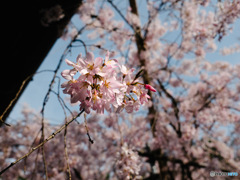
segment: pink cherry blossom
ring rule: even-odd
[[[108,51],[104,62],[101,57],[94,58],[94,53],[88,52],[85,57],[78,55],[76,64],[66,59],[66,63],[70,66],[75,68],[71,70],[65,70],[61,73],[64,78],[69,81],[63,83],[60,87],[64,88],[63,93],[71,95],[71,103],[80,102],[80,110],[84,109],[86,113],[90,113],[90,109],[92,109],[98,113],[104,113],[104,109],[111,112],[111,106],[117,109],[120,107],[124,107],[128,113],[139,110],[141,104],[148,102],[149,96],[145,92],[143,88],[142,83],[138,83],[136,77],[134,81],[133,74],[134,69],[128,70],[124,65],[120,65],[117,60],[113,59],[109,59],[109,55]],[[148,85],[144,85],[145,88],[150,90],[156,92],[156,91],[152,86]],[[77,71],[81,75],[75,80],[73,76],[77,75]],[[133,93],[136,98],[133,98]]]
[[[139,157],[136,152],[129,148],[125,142],[121,148],[121,151],[117,153],[117,162],[116,164],[118,168],[118,172],[117,173],[120,177],[124,177],[126,179],[136,179],[139,174],[140,169],[139,158]],[[140,178],[139,176],[138,178]]]

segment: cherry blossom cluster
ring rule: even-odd
[[[157,91],[149,84],[143,84],[139,82],[140,75],[143,70],[139,71],[135,76],[133,73],[135,69],[127,69],[127,67],[123,65],[120,65],[116,59],[109,59],[109,51],[106,56],[105,59],[98,57],[94,59],[94,56],[92,52],[88,52],[84,58],[81,54],[76,58],[76,64],[66,59],[65,61],[68,65],[73,67],[73,69],[64,70],[61,74],[67,81],[62,84],[61,87],[64,88],[63,93],[71,95],[71,103],[75,103],[80,102],[80,110],[84,109],[86,113],[90,113],[91,108],[99,113],[104,113],[104,109],[111,113],[113,107],[118,113],[124,109],[129,113],[139,110],[141,104],[147,103],[150,96],[147,94],[148,90],[155,92]],[[79,77],[75,80],[74,77],[79,72]]]
[[[138,154],[128,147],[127,143],[124,143],[122,147],[121,148],[121,152],[118,152],[117,155],[118,160],[117,161],[116,165],[118,170],[117,172],[118,176],[122,177],[126,179],[132,179],[134,176],[137,180],[139,173],[141,164],[140,163]]]

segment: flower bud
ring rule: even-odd
[[[155,90],[151,85],[147,84],[145,84],[144,87],[149,90],[155,92],[156,92],[156,88]]]

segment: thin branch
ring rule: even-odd
[[[53,85],[57,76],[57,73],[60,68],[61,65],[64,59],[70,50],[71,46],[73,41],[70,41],[72,42],[68,45],[64,51],[64,52],[61,57],[55,70],[54,69],[54,74],[52,79],[49,85],[48,91],[47,92],[44,98],[44,99],[41,111],[42,118],[41,122],[42,120],[42,130],[41,128],[42,133],[41,140],[42,142],[45,138],[44,125],[44,113],[45,107],[48,101],[50,93],[53,87]],[[41,146],[43,159],[44,168],[46,179],[48,179],[47,163],[46,161],[44,147],[44,143],[42,147]]]
[[[66,108],[71,115],[73,119],[74,116],[73,113],[69,108],[64,101],[60,96],[59,93],[58,93],[53,90],[51,90],[52,94],[53,92],[57,97],[60,104],[61,106],[62,104],[64,108],[62,109]],[[78,122],[77,121],[77,123],[78,123]]]
[[[87,47],[84,41],[80,39],[77,39],[73,42],[77,42],[77,41],[81,43],[84,47],[85,51],[85,54],[87,54],[88,50],[87,52]]]
[[[67,167],[68,176],[69,180],[73,179],[71,177],[71,174],[69,162],[69,158],[67,148],[67,137],[66,139],[67,132],[67,128],[66,126],[64,133],[64,149],[65,155],[67,166]]]
[[[10,124],[9,124],[5,122],[4,122],[3,118],[5,114],[6,114],[8,110],[13,104],[17,99],[21,92],[25,84],[32,76],[33,75],[31,75],[27,77],[22,83],[17,93],[13,99],[12,99],[7,107],[4,111],[2,115],[1,114],[0,119],[1,123],[6,124],[4,125],[10,126]]]
[[[17,100],[23,89],[25,84],[26,84],[26,82],[30,80],[33,76],[39,74],[43,72],[55,72],[52,70],[43,70],[38,72],[37,72],[30,75],[23,81],[18,91],[15,96],[10,102],[9,104],[0,117],[0,121],[2,121],[0,122],[8,126],[12,126],[10,124],[6,123],[3,119],[4,116],[11,107],[16,100]],[[0,125],[1,127],[1,124]]]
[[[123,142],[124,144],[123,139],[122,132],[120,126],[118,117],[117,117],[116,117],[118,128],[118,129],[120,136],[120,145],[123,146]],[[115,115],[117,116],[117,114]]]
[[[37,163],[39,151],[39,149],[38,149],[36,157],[34,163],[34,169],[31,176],[33,177],[31,178],[32,180],[34,175],[35,175],[37,168]],[[39,135],[41,131],[41,129],[40,129],[34,139],[32,143],[30,149],[29,147],[29,151],[33,148],[34,144],[38,138]],[[25,169],[24,170],[26,171],[27,158],[24,159],[24,165],[25,163],[24,167]]]
[[[67,126],[64,131],[64,147],[65,157],[67,165],[67,167],[68,179],[71,180],[71,174],[69,162],[69,158],[67,148],[67,136],[66,138],[67,132]],[[63,110],[65,118],[65,124],[67,121],[67,115],[64,107],[66,107],[66,105],[62,99],[59,94],[60,84],[60,78],[58,78],[59,82],[58,80],[58,93],[56,93],[56,94],[58,98],[58,100]],[[72,115],[73,117],[73,114]]]
[[[44,167],[45,176],[46,180],[48,180],[48,176],[47,163],[45,154],[44,145],[41,147],[42,153],[42,155]],[[42,134],[43,139],[44,138],[44,134]],[[44,132],[43,130],[42,132]]]
[[[177,121],[178,127],[177,129],[170,121],[170,124],[176,132],[179,138],[180,137],[182,136],[181,127],[180,121],[179,118],[179,114],[178,101],[167,91],[162,83],[158,78],[157,80],[159,84],[160,88],[164,93],[171,101],[172,106],[174,113],[175,116]]]
[[[84,121],[87,134],[88,138],[90,143],[93,144],[94,142],[91,137],[89,133],[89,130],[87,125],[86,114],[84,114]]]
[[[161,2],[159,6],[159,9],[158,7],[156,12],[152,17],[151,14],[148,10],[148,21],[145,29],[146,29],[144,33],[144,38],[145,40],[149,32],[149,28],[153,20],[158,14],[161,9],[165,3],[163,2]]]
[[[131,25],[122,13],[112,1],[113,0],[108,0],[108,1],[111,5],[118,13],[129,26],[134,30],[133,26]]]
[[[84,112],[84,109],[73,118],[67,122],[51,135],[43,141],[38,145],[33,148],[26,154],[15,161],[13,162],[8,166],[2,170],[1,169],[0,175],[1,175],[10,168],[22,160],[26,158],[35,151],[39,149],[41,147],[46,143],[52,139],[63,130],[71,123],[77,118]]]

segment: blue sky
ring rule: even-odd
[[[29,105],[30,107],[35,109],[40,112],[43,102],[45,96],[52,78],[53,73],[49,72],[45,72],[35,76],[24,91],[14,108],[10,114],[8,121],[10,123],[16,120],[20,120],[22,116],[21,117],[21,112],[22,108],[25,103]],[[223,56],[219,53],[219,49],[225,47],[229,47],[240,42],[239,38],[240,38],[239,28],[240,26],[240,19],[235,24],[234,31],[222,40],[218,45],[218,51],[214,53],[208,53],[206,57],[208,59],[211,61],[215,61],[222,60],[229,62],[231,64],[240,64],[240,52],[233,55]],[[62,39],[58,39],[46,57],[44,61],[40,67],[39,67],[38,71],[49,69],[54,70],[58,63],[63,52],[68,44],[69,44],[70,40],[66,41]],[[58,124],[64,121],[64,115],[60,105],[58,102],[57,97],[53,94],[51,94],[49,101],[46,106],[45,111],[45,115],[46,119],[50,120],[50,123],[54,124]],[[84,53],[83,47],[73,48],[72,53],[67,54],[67,58],[74,62],[79,53]],[[78,26],[76,27],[81,27],[77,16],[73,16],[72,21]],[[70,68],[63,62],[58,74],[60,77],[60,72],[65,69]],[[144,4],[140,4],[139,13],[146,12]],[[81,35],[82,40],[88,41],[87,36]],[[125,8],[128,4],[124,3],[120,7]],[[76,110],[79,108],[78,106],[74,107],[69,107]],[[145,13],[143,13],[142,18],[146,17]],[[61,83],[65,80],[61,79]],[[57,85],[55,83],[55,91]]]

